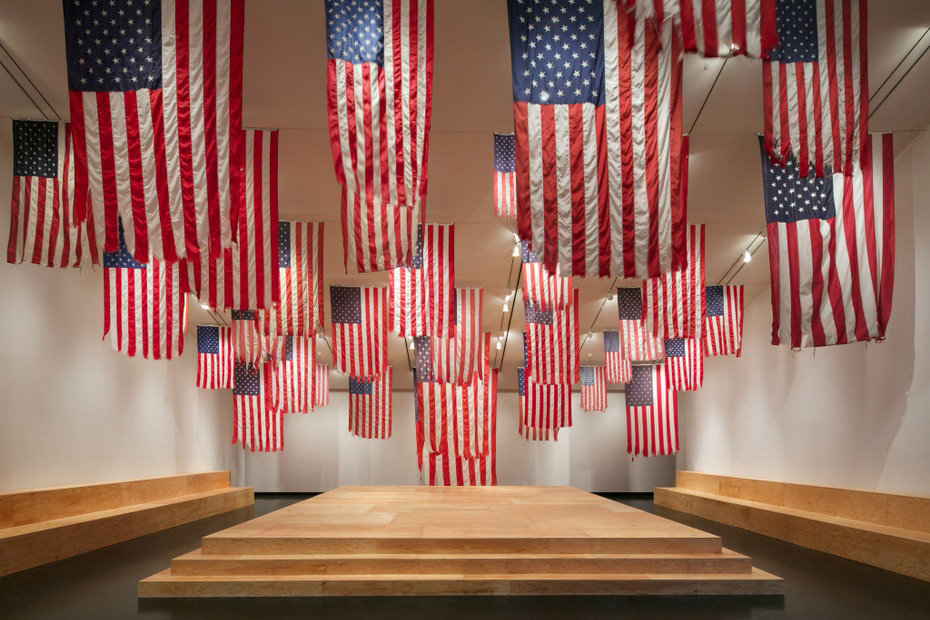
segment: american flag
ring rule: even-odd
[[[800,348],[806,338],[808,347],[883,339],[891,310],[894,275],[894,161],[892,134],[866,136],[861,164],[851,175],[837,174],[824,178],[800,178],[794,161],[784,168],[772,164],[763,152],[763,177],[769,251],[773,316],[772,343]]]
[[[704,371],[703,356],[703,345],[701,340],[690,338],[676,338],[665,340],[665,365],[667,385],[674,390],[696,390],[702,387]]]
[[[730,285],[726,286],[707,286],[707,315],[705,322],[703,347],[705,357],[735,354],[738,358],[741,354],[743,323],[743,285]]]
[[[187,261],[188,287],[203,302],[216,309],[229,308],[241,309],[254,308],[269,308],[279,299],[278,240],[278,132],[274,130],[247,130],[242,133],[244,140],[244,169],[239,177],[241,187],[234,194],[237,216],[234,220],[238,238],[231,248],[225,248],[219,256],[201,254],[199,258]]]
[[[425,335],[429,333],[428,323],[429,317],[423,256],[423,225],[419,225],[416,244],[409,266],[403,266],[392,269],[389,273],[389,325],[392,332],[405,338]]]
[[[331,286],[332,337],[333,361],[335,367],[339,372],[349,374],[358,379],[369,379],[381,375],[387,368],[387,289],[383,287],[351,287]]]
[[[286,336],[282,338],[284,345],[280,360],[271,366],[271,374],[275,383],[275,399],[273,405],[276,410],[287,413],[307,413],[314,408],[316,373],[316,337]]]
[[[482,346],[483,289],[455,289],[455,302],[456,312],[454,324],[454,334],[450,337],[427,337],[430,342],[434,381],[462,384],[469,384],[481,370],[480,357],[484,350]]]
[[[702,335],[704,317],[706,313],[705,304],[705,239],[704,224],[692,225],[688,227],[686,247],[687,251],[687,263],[681,269],[643,281],[643,314],[646,327],[656,337],[665,338],[692,337],[700,339]]]
[[[256,312],[252,310],[232,310],[232,329],[235,361],[256,364],[262,359],[263,345],[256,321]]]
[[[680,199],[681,137],[681,65],[679,37],[673,21],[637,20],[615,2],[560,3],[553,0],[508,0],[516,138],[516,168],[519,236],[529,241],[551,273],[558,263],[563,274],[646,278],[672,269],[681,250],[675,228],[683,224],[684,212]]]
[[[665,455],[677,452],[679,448],[677,392],[669,387],[666,381],[666,372],[663,365],[635,365],[633,369],[632,378],[625,389],[627,419],[628,453],[636,456]]]
[[[146,262],[150,256],[171,262],[209,252],[218,257],[221,248],[232,246],[231,216],[235,209],[233,198],[241,159],[242,60],[243,56],[244,0],[158,0],[135,3],[91,0],[69,0],[63,3],[71,116],[75,151],[75,219],[82,222],[87,208],[84,197],[92,204],[100,244],[108,251],[118,251],[118,221],[125,222],[127,246],[136,259]]]
[[[578,316],[578,290],[573,293],[573,304],[561,310],[543,311],[532,305],[525,306],[527,371],[534,382],[542,384],[575,384],[579,379],[579,339]]]
[[[284,450],[283,434],[283,414],[268,405],[266,392],[272,381],[268,364],[255,364],[236,362],[233,393],[234,427],[232,443],[238,443],[252,451],[269,452]]]
[[[389,279],[390,307],[390,330],[404,337],[428,334],[444,337],[452,336],[454,332],[455,311],[454,288],[454,225],[424,224],[419,228],[417,246],[409,267],[400,267],[392,270]]]
[[[604,331],[604,337],[606,380],[608,384],[615,384],[626,383],[630,380],[630,376],[632,371],[632,362],[624,357],[620,347],[620,332],[616,331]]]
[[[350,433],[359,437],[369,439],[387,439],[391,437],[392,431],[392,368],[388,367],[378,376],[373,378],[361,379],[349,376],[349,412],[348,429]]]
[[[186,296],[183,291],[178,263],[170,264],[154,258],[144,264],[135,260],[124,244],[118,252],[105,252],[103,260],[104,272],[104,336],[111,333],[111,346],[118,351],[125,351],[130,357],[138,355],[148,359],[169,359],[182,354],[187,317]]]
[[[622,359],[633,361],[648,361],[663,358],[663,339],[653,336],[650,329],[646,327],[643,317],[642,288],[620,287],[617,292],[620,329],[619,333]]]
[[[558,441],[558,428],[547,429],[524,426],[524,421],[526,406],[526,379],[525,368],[517,368],[518,380],[519,409],[518,412],[518,434],[528,441]]]
[[[213,325],[197,325],[198,360],[197,386],[204,389],[231,389],[233,385],[234,361],[232,331],[231,327],[225,327]]]
[[[270,336],[283,334],[307,337],[315,335],[317,326],[323,324],[323,223],[282,221],[278,223],[278,259],[280,290],[280,300],[269,310],[258,313],[263,333]]]
[[[515,136],[511,134],[494,134],[494,201],[495,213],[497,217],[507,219],[516,219],[517,215],[516,196],[515,150]]]
[[[93,264],[99,264],[91,217],[82,223],[74,223],[72,206],[74,175],[74,162],[70,125],[65,123],[13,119],[13,180],[10,227],[7,261],[16,265],[25,261],[54,268],[80,267],[84,256],[88,256]]]
[[[766,151],[772,159],[784,165],[793,158],[804,178],[813,170],[817,176],[830,176],[834,171],[850,175],[860,165],[861,151],[867,147],[869,94],[866,51],[867,43],[867,0],[778,0],[776,10],[778,44],[763,65],[765,140]]]
[[[580,406],[583,411],[603,411],[607,409],[606,369],[603,367],[581,367],[580,372]]]
[[[409,264],[416,239],[415,237],[421,211],[419,202],[412,208],[366,202],[357,194],[343,187],[342,200],[341,219],[344,247],[344,260],[346,271],[352,265],[358,273],[388,270],[403,265]]]
[[[549,385],[536,383],[528,374],[525,369],[518,368],[518,384],[520,395],[520,406],[518,431],[525,439],[543,441],[558,440],[558,429],[572,426],[572,390],[570,384]]]
[[[316,373],[313,403],[314,408],[329,405],[329,365],[321,364],[316,364]]]
[[[433,51],[433,0],[325,0],[328,59],[327,90],[330,138],[337,178],[349,190],[367,203],[414,206],[426,192],[429,129],[430,125]]]
[[[524,304],[531,303],[538,305],[542,310],[564,307],[573,303],[573,283],[572,276],[562,277],[558,264],[554,273],[550,273],[543,264],[538,261],[536,256],[529,247],[529,242],[522,242],[523,294]]]

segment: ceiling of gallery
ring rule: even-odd
[[[503,361],[502,389],[514,389],[521,350],[522,304],[517,302],[512,315],[502,313],[503,299],[517,274],[511,254],[515,224],[498,220],[492,215],[492,133],[513,131],[506,1],[502,0],[436,0],[434,85],[427,216],[430,221],[456,224],[456,285],[485,288],[484,328],[497,334],[509,328],[513,336]],[[339,222],[339,189],[331,162],[325,98],[326,62],[323,0],[246,0],[244,124],[249,127],[280,127],[280,209],[282,218],[326,221],[325,284],[386,285],[386,274],[360,275],[344,273]],[[762,131],[762,90],[760,61],[745,59],[703,59],[688,54],[684,60],[684,126],[691,134],[689,220],[707,223],[707,281],[717,283],[763,227],[761,172],[756,135]],[[925,0],[883,0],[871,3],[869,19],[870,130],[894,131],[898,153],[930,124],[930,33],[930,3]],[[68,106],[64,37],[60,0],[0,1],[0,62],[10,70],[0,72],[0,117],[67,118]],[[581,363],[603,363],[602,341],[596,332],[617,327],[616,301],[606,302],[612,279],[574,279],[579,290],[582,341],[590,327],[596,334],[582,347]],[[768,265],[764,246],[733,280],[746,285],[748,299],[767,293]],[[397,390],[410,386],[407,351],[401,338],[389,337]],[[191,322],[205,322],[210,318],[195,305]],[[3,130],[3,148],[11,148],[9,130]],[[345,378],[333,377],[333,388],[344,387]]]

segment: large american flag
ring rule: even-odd
[[[13,119],[13,177],[9,242],[7,259],[9,263],[19,264],[25,261],[54,268],[80,267],[85,256],[89,257],[93,265],[99,263],[92,218],[88,218],[82,223],[73,221],[73,206],[74,163],[70,123],[23,120]]]
[[[633,369],[632,378],[625,388],[627,420],[628,453],[637,456],[669,455],[679,450],[677,392],[667,384],[664,365],[635,365]]]
[[[522,242],[523,294],[524,304],[530,303],[538,305],[541,309],[546,310],[564,307],[573,303],[573,283],[571,275],[563,278],[558,264],[554,273],[550,273],[542,263],[538,261],[536,256],[529,247],[529,242]]]
[[[307,413],[313,410],[316,386],[316,337],[285,336],[282,338],[284,345],[280,360],[271,365],[271,374],[275,384],[275,402],[271,404],[279,411],[287,413]]]
[[[204,389],[229,389],[233,388],[234,362],[232,328],[214,325],[197,325],[198,360],[197,386]]]
[[[389,314],[391,331],[401,336],[408,337],[427,334],[444,337],[453,336],[455,319],[454,280],[454,225],[422,224],[418,236],[417,247],[409,267],[399,267],[392,270],[389,276],[390,310]]]
[[[573,304],[560,310],[543,311],[531,304],[525,307],[527,371],[534,382],[542,384],[566,384],[570,386],[579,380],[579,333],[578,310],[578,290],[573,293]]]
[[[667,378],[667,385],[673,390],[696,390],[701,388],[703,383],[704,368],[703,359],[703,344],[700,339],[690,338],[675,338],[665,340],[665,366]]]
[[[557,440],[557,429],[572,426],[572,384],[546,384],[538,383],[525,372],[520,373],[518,369],[518,382],[521,381],[520,374],[524,383],[523,396],[521,403],[521,420],[524,438],[533,433],[527,429],[535,429],[539,439],[550,436],[543,431],[551,431],[552,440]]]
[[[742,285],[728,285],[726,286],[708,286],[706,295],[707,299],[707,315],[705,320],[703,349],[705,356],[733,355],[740,356],[742,348],[743,314],[743,308],[744,298]]]
[[[277,335],[282,334],[309,337],[316,333],[317,325],[323,325],[323,223],[282,221],[278,223],[278,253],[277,264],[279,269],[280,299],[270,310],[258,313],[265,335]]]
[[[693,224],[688,226],[688,232],[686,244],[687,262],[681,269],[643,281],[643,314],[646,326],[656,337],[665,338],[691,337],[700,338],[702,334],[705,311],[705,224]]]
[[[614,1],[563,3],[551,0],[508,0],[509,11],[516,143],[516,165],[519,236],[528,240],[552,273],[558,263],[564,274],[645,278],[672,270],[681,251],[675,229],[684,224],[684,210],[680,200],[681,136],[681,65],[679,37],[673,21],[637,20]]]
[[[358,379],[369,379],[381,375],[387,368],[387,287],[352,287],[330,286],[331,297],[333,365],[339,372],[349,374]]]
[[[763,65],[765,140],[766,151],[774,160],[784,164],[793,156],[803,177],[813,170],[817,176],[830,176],[834,171],[850,175],[858,167],[868,134],[867,0],[779,0],[776,7],[778,44]]]
[[[450,337],[420,337],[413,339],[422,343],[424,339],[428,340],[431,351],[432,373],[435,381],[462,384],[469,384],[481,372],[480,357],[484,350],[482,346],[483,289],[455,289],[455,313],[454,330]]]
[[[388,367],[377,377],[361,379],[349,376],[349,405],[348,428],[349,432],[359,437],[369,439],[389,439],[392,434],[392,368]]]
[[[157,0],[131,3],[96,0],[68,0],[63,2],[70,102],[75,152],[76,221],[82,221],[87,208],[92,205],[99,243],[108,251],[118,251],[118,220],[125,224],[128,250],[141,262],[151,256],[171,262],[209,252],[218,257],[221,248],[231,246],[233,201],[241,155],[242,66],[244,21],[244,0]]]
[[[500,134],[494,133],[494,205],[496,217],[507,219],[517,219],[516,191],[515,154],[515,136],[511,134]]]
[[[807,347],[883,339],[891,310],[894,279],[894,161],[892,134],[865,136],[861,163],[850,176],[838,173],[824,178],[801,178],[793,161],[783,168],[771,163],[762,144],[763,179],[771,277],[771,293],[773,313],[772,343],[799,348],[807,341]]]
[[[642,288],[622,287],[617,290],[618,307],[620,330],[621,357],[626,360],[635,361],[649,361],[663,358],[663,339],[654,336],[643,320],[643,301]]]
[[[235,361],[256,364],[262,359],[263,351],[263,344],[256,320],[256,312],[252,310],[232,310],[232,328]]]
[[[527,381],[525,368],[517,368],[519,404],[518,419],[518,434],[528,441],[558,441],[558,435],[559,427],[549,428],[540,428],[526,425],[524,420],[528,417],[526,413],[528,403],[526,389],[526,381]]]
[[[252,451],[269,452],[284,450],[283,432],[283,414],[267,404],[268,394],[272,381],[268,364],[256,364],[236,362],[233,395],[234,424],[232,444],[239,443],[244,449],[248,448]]]
[[[316,364],[316,370],[315,387],[314,391],[313,404],[314,408],[317,407],[327,406],[329,403],[329,365],[323,364]]]
[[[104,335],[111,334],[111,346],[118,351],[125,351],[128,356],[140,355],[149,359],[169,359],[182,354],[187,316],[186,296],[182,288],[179,265],[152,258],[148,263],[137,262],[122,243],[118,252],[104,252]]]
[[[583,411],[603,411],[607,409],[606,371],[605,367],[581,367],[580,372],[580,406]]]
[[[606,378],[607,383],[612,384],[626,383],[630,380],[630,376],[632,371],[632,362],[624,356],[620,346],[620,332],[616,331],[604,331],[604,338]]]
[[[382,271],[409,264],[416,239],[416,233],[421,211],[419,202],[412,208],[366,202],[363,197],[343,187],[341,209],[341,217],[344,251],[344,260],[346,271],[351,265],[358,273]]]

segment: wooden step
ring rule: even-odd
[[[173,575],[170,569],[140,581],[138,591],[141,598],[210,597],[364,596],[498,595],[783,595],[783,583],[779,578],[758,569],[746,574],[568,574],[560,575],[538,574],[433,574],[281,576],[269,577],[264,575],[216,576],[191,576]]]
[[[204,555],[198,550],[174,559],[171,565],[171,575],[182,576],[260,575],[266,576],[337,575],[430,574],[510,574],[527,573],[550,574],[580,573],[585,574],[746,574],[752,570],[750,558],[727,550],[722,553],[683,555],[677,554],[408,554],[272,555],[268,556],[246,555]]]

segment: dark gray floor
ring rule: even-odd
[[[651,496],[606,494],[610,498],[722,536],[726,547],[751,556],[755,565],[786,579],[786,597],[456,597],[273,599],[137,600],[136,581],[167,568],[172,558],[199,547],[202,536],[309,497],[302,495],[258,495],[254,508],[243,509],[16,574],[0,579],[0,618],[7,620],[22,618],[88,619],[165,618],[214,618],[218,619],[324,617],[355,618],[428,618],[432,620],[465,617],[480,620],[495,618],[572,618],[615,617],[626,614],[639,620],[646,618],[864,618],[888,620],[930,619],[930,584],[673,511],[653,507]]]

